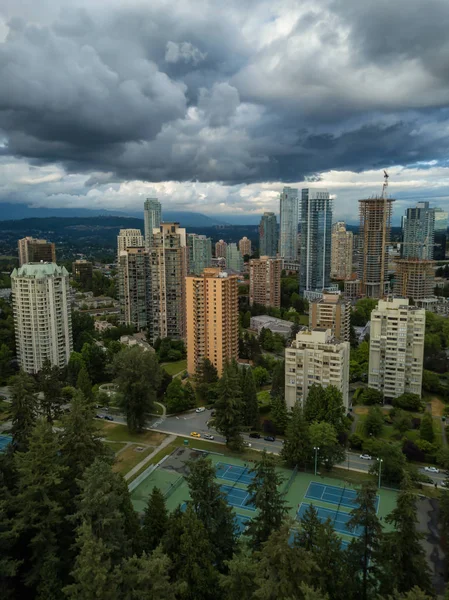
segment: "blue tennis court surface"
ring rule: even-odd
[[[255,506],[250,500],[251,496],[246,490],[237,488],[230,486],[225,485],[221,485],[220,488],[224,494],[226,498],[227,503],[231,505],[231,506],[240,507],[251,510],[255,510]]]
[[[359,506],[356,500],[357,495],[356,491],[350,489],[313,482],[311,482],[306,493],[305,498],[317,500],[349,508],[355,508]],[[379,504],[379,496],[376,496],[376,512]]]
[[[238,482],[237,481],[246,485],[251,483],[254,478],[255,474],[251,473],[249,468],[245,467],[238,466],[226,463],[219,462],[216,466],[216,474],[218,478],[234,482]]]
[[[360,537],[362,533],[362,528],[360,527],[354,530],[348,528],[347,525],[351,518],[351,514],[339,511],[327,509],[322,507],[314,506],[321,522],[325,522],[329,518],[336,532],[356,537]],[[301,520],[310,504],[306,503],[301,503],[300,507],[297,514],[297,520]]]
[[[8,435],[0,435],[0,452],[5,452],[6,450],[6,448],[11,441],[12,443],[12,437]]]
[[[250,520],[250,518],[248,517],[237,513],[236,515],[235,513],[235,519],[239,530],[239,534],[240,534],[244,533],[247,527],[247,525]]]

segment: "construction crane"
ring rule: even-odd
[[[383,184],[381,197],[386,199],[386,194],[388,186],[388,182],[389,176],[385,169],[384,171],[384,182]]]

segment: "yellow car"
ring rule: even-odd
[[[191,437],[200,438],[201,436],[201,434],[196,432],[191,432]]]

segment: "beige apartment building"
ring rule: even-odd
[[[53,263],[27,263],[12,272],[11,279],[13,308],[17,353],[20,366],[26,372],[32,374],[38,373],[47,359],[54,365],[62,368],[67,364],[73,349],[69,286],[69,275],[66,269]]]
[[[199,363],[206,357],[214,364],[220,377],[224,366],[227,362],[238,358],[239,316],[238,309],[238,277],[234,275],[229,275],[218,268],[206,268],[200,276],[190,276],[186,277],[187,347],[187,369],[190,375],[195,374]]]
[[[215,245],[215,258],[226,258],[227,244],[224,240],[219,240]]]
[[[309,388],[314,384],[326,387],[333,385],[342,392],[344,407],[348,409],[350,342],[340,341],[333,337],[330,329],[317,328],[315,329],[305,329],[299,332],[289,348],[285,349],[285,396],[287,407],[292,408],[297,401],[303,404],[307,398]]]
[[[128,247],[128,249],[120,251],[119,260],[118,276],[119,284],[119,296],[121,312],[121,323],[128,325],[133,325],[138,331],[147,327],[150,317],[151,296],[150,277],[150,269],[149,252],[147,248],[141,247]]]
[[[29,263],[34,263],[45,262],[56,263],[55,244],[44,239],[38,239],[31,237],[26,237],[18,240],[19,266]]]
[[[330,329],[333,336],[341,341],[350,341],[350,318],[351,304],[339,294],[328,294],[324,293],[321,299],[314,300],[309,303],[309,328],[319,328]]]
[[[430,260],[410,259],[400,259],[396,261],[396,267],[393,290],[395,296],[420,300],[432,297],[434,293],[435,279],[434,262]]]
[[[281,295],[281,286],[282,258],[273,258],[266,256],[262,256],[258,259],[253,259],[249,260],[250,302],[251,307],[255,303],[267,306],[280,307]]]
[[[368,386],[382,392],[385,399],[390,401],[405,393],[413,393],[421,396],[424,348],[425,322],[425,310],[414,306],[410,306],[408,299],[390,298],[386,300],[380,300],[377,307],[371,314],[369,369]]]
[[[246,255],[250,256],[252,253],[251,244],[251,240],[249,240],[245,235],[239,242],[238,247],[239,245],[239,250],[243,258]]]
[[[170,337],[176,339],[185,338],[185,281],[187,273],[188,259],[188,253],[186,243],[186,229],[180,228],[179,223],[161,223],[160,228],[153,230],[153,241],[150,251],[150,277],[151,293],[149,329],[150,340],[153,345],[157,338]]]
[[[346,230],[346,224],[343,222],[337,222],[332,227],[331,267],[331,278],[339,280],[344,280],[349,278],[352,274],[353,236],[352,232]]]
[[[121,251],[126,250],[130,247],[145,247],[145,242],[144,237],[139,229],[121,229],[117,238],[118,256],[119,256]]]

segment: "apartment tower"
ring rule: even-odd
[[[221,257],[226,258],[226,254],[227,244],[224,240],[219,240],[215,245],[215,255],[216,259]]]
[[[238,315],[238,278],[234,275],[229,275],[217,268],[206,268],[200,276],[190,276],[186,277],[187,333],[187,371],[192,375],[196,373],[198,365],[204,358],[208,358],[215,366],[220,377],[226,363],[238,357],[239,320]]]
[[[56,263],[55,244],[44,239],[38,239],[31,237],[26,237],[18,240],[19,266],[29,263],[47,262]]]
[[[187,273],[187,266],[188,260],[186,244],[186,230],[179,227],[179,223],[161,223],[160,228],[153,230],[153,243],[149,251],[150,255],[151,300],[151,318],[149,324],[149,331],[151,344],[158,338],[170,337],[176,339],[185,338],[185,280]]]
[[[299,219],[299,198],[297,189],[288,187],[284,187],[280,197],[280,229],[279,252],[281,257],[287,260],[297,260],[297,238]]]
[[[240,274],[243,270],[243,265],[244,265],[242,256],[236,244],[235,243],[231,243],[227,245],[226,252],[226,268],[231,269]]]
[[[138,247],[140,248],[145,246],[144,236],[142,236],[140,229],[121,229],[117,238],[118,256],[119,257],[121,251],[126,250],[131,247]]]
[[[323,294],[322,298],[309,302],[309,325],[310,329],[319,328],[329,329],[334,337],[341,341],[350,341],[350,323],[351,303],[339,294]]]
[[[278,252],[278,229],[276,217],[273,212],[265,212],[261,219],[259,227],[259,248],[260,256],[276,256]]]
[[[421,396],[424,348],[425,324],[425,310],[414,306],[410,306],[408,298],[390,298],[386,300],[379,300],[378,307],[371,312],[371,319],[368,386],[382,392],[385,400],[390,401],[405,393],[412,393]]]
[[[119,260],[118,278],[119,280],[119,296],[121,311],[121,323],[128,325],[133,325],[137,330],[141,330],[147,327],[150,321],[151,299],[151,288],[150,273],[149,250],[143,247],[128,247],[129,249],[120,251]]]
[[[251,242],[245,235],[239,242],[238,247],[239,245],[239,250],[243,258],[246,255],[251,256],[252,253],[251,248]]]
[[[144,203],[144,223],[145,245],[148,249],[150,246],[152,241],[153,229],[159,229],[161,221],[161,205],[157,198],[147,198]]]
[[[434,261],[430,260],[411,259],[401,259],[396,261],[396,268],[394,282],[393,292],[395,296],[420,300],[433,296],[435,275],[434,268]]]
[[[321,291],[330,286],[332,231],[332,201],[327,190],[311,189],[302,189],[301,218],[301,244],[299,293],[310,291]]]
[[[69,290],[69,275],[66,269],[53,263],[27,263],[12,272],[11,277],[12,297],[17,353],[20,367],[28,373],[33,374],[38,373],[47,359],[53,364],[61,368],[67,365],[73,348]]]
[[[83,289],[89,290],[92,288],[93,270],[93,266],[92,262],[85,260],[77,260],[72,263],[72,274],[73,280],[79,283]]]
[[[435,216],[434,209],[429,208],[429,202],[418,202],[416,207],[407,209],[405,215],[402,219],[402,235],[401,258],[410,259],[433,260],[434,242]]]
[[[390,239],[392,210],[394,199],[380,196],[372,198],[359,200],[359,209],[360,221],[359,234],[361,238],[362,250],[359,261],[359,277],[361,281],[361,294],[366,297],[379,298],[383,297],[388,283],[388,247]]]
[[[250,305],[257,304],[280,308],[281,292],[281,285],[282,259],[262,256],[258,259],[252,259],[249,261],[250,289]]]
[[[353,236],[352,232],[346,230],[346,224],[343,222],[337,222],[332,227],[331,256],[331,278],[339,280],[344,280],[352,276],[353,262]]]
[[[350,342],[337,340],[333,337],[330,329],[317,328],[312,330],[306,329],[299,332],[289,348],[285,348],[285,397],[287,408],[291,409],[298,402],[303,405],[307,398],[309,389],[314,384],[326,387],[333,385],[342,392],[344,407],[348,409]]]
[[[193,274],[200,275],[204,269],[210,267],[212,263],[212,243],[211,238],[209,238],[204,235],[192,234],[187,234],[187,240],[189,264],[188,269],[189,274]]]

